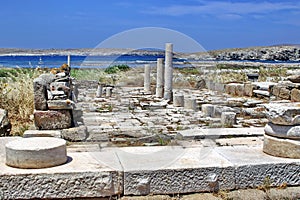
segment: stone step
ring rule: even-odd
[[[218,139],[216,138],[235,137],[262,136],[264,135],[264,127],[258,128],[221,128],[201,129],[202,128],[179,131],[178,132],[176,138],[185,140],[192,139],[196,139],[213,138]]]
[[[266,97],[270,97],[270,95],[269,91],[261,90],[253,90],[254,96],[261,96]]]

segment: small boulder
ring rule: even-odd
[[[300,83],[300,75],[292,75],[286,78],[288,79],[288,80],[294,83]]]
[[[6,110],[2,109],[0,109],[0,137],[9,136],[10,134],[11,128],[11,124],[8,118],[8,114]]]

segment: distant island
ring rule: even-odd
[[[275,45],[273,46],[260,47],[238,48],[233,48],[217,50],[213,50],[205,52],[197,52],[191,53],[175,52],[175,57],[187,59],[202,60],[261,60],[296,61],[300,61],[300,45]],[[164,50],[144,50],[128,49],[106,48],[93,48],[65,49],[32,49],[10,48],[0,48],[0,56],[28,56],[57,55],[63,55],[86,56],[99,56],[128,55],[164,55]]]

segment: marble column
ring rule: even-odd
[[[173,75],[173,65],[172,61],[173,55],[173,44],[171,43],[166,43],[165,50],[165,72],[164,93],[164,99],[172,101],[173,100],[172,95],[173,97],[172,87],[173,81],[172,83]]]
[[[71,56],[69,54],[67,58],[67,63],[70,68],[71,66]]]
[[[146,92],[150,92],[151,90],[151,80],[150,76],[151,68],[149,64],[146,64],[144,68],[144,89]]]
[[[162,58],[158,58],[157,61],[157,75],[156,92],[156,97],[161,98],[162,98],[164,94],[163,95],[164,89],[164,65],[163,63],[164,59]]]
[[[102,84],[98,84],[97,90],[96,93],[96,97],[102,97],[103,87],[103,85]]]

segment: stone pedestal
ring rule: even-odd
[[[151,90],[151,78],[150,76],[151,68],[149,64],[146,64],[144,68],[144,89],[146,92],[150,92]]]
[[[66,140],[50,137],[35,137],[31,138],[24,138],[10,142],[6,146],[6,165],[19,168],[31,168],[35,169],[51,167],[56,166],[63,164],[67,162],[66,144]]]
[[[112,96],[112,92],[113,88],[111,87],[107,87],[106,90],[106,97],[111,97]]]
[[[236,113],[232,112],[222,112],[221,117],[221,121],[222,127],[229,128],[233,127],[234,124],[236,124]]]
[[[204,104],[201,106],[201,110],[205,118],[206,117],[213,117],[214,115],[214,105],[210,104]]]
[[[285,138],[281,138],[272,136],[265,134],[264,137],[263,151],[268,154],[274,156],[279,157],[292,158],[296,159],[300,159],[300,140],[294,140]]]
[[[103,85],[102,84],[98,84],[96,93],[96,97],[98,98],[102,97],[103,89]]]
[[[164,99],[172,101],[173,99],[172,95],[173,95],[172,89],[173,79],[173,65],[172,61],[173,55],[173,44],[171,43],[166,43],[165,52],[165,75],[164,92]]]
[[[181,94],[175,94],[173,98],[173,103],[174,107],[183,107],[184,105],[184,96]]]
[[[186,109],[190,109],[194,111],[197,111],[197,105],[196,98],[192,97],[188,97],[190,98],[184,98],[184,108]]]
[[[71,114],[69,110],[49,110],[47,111],[35,111],[34,114],[35,126],[40,130],[54,130],[59,129],[70,128],[71,126]]]
[[[162,58],[158,58],[157,61],[157,75],[156,92],[156,97],[161,98],[164,96],[164,65],[163,63],[164,59]]]
[[[265,127],[264,132],[265,130],[263,150],[267,154],[279,157],[294,158],[300,158],[300,103],[278,103],[276,104],[270,104],[264,105],[267,111],[267,115],[269,122]]]

